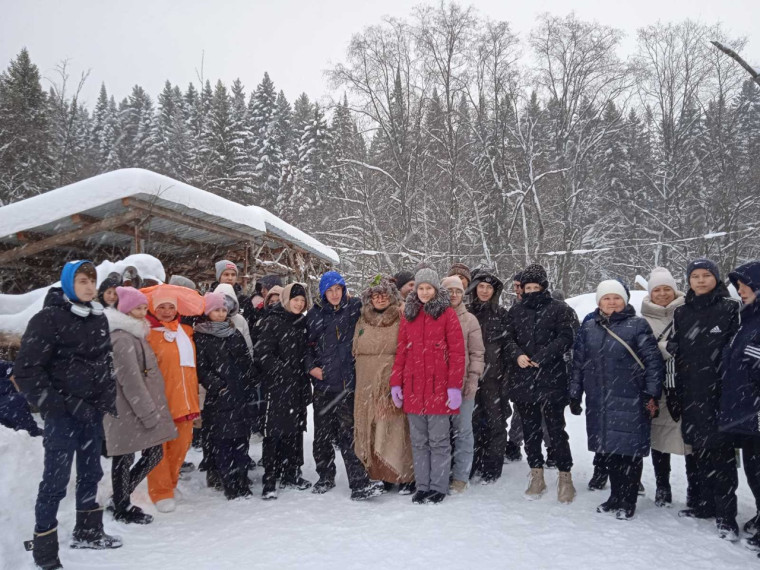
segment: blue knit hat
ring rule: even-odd
[[[319,286],[320,296],[325,299],[325,294],[328,289],[337,284],[342,286],[345,295],[346,285],[344,278],[336,271],[329,271],[324,274],[320,280]]]
[[[74,279],[77,272],[84,264],[92,264],[92,262],[88,260],[77,260],[75,261],[67,262],[62,269],[61,278],[61,287],[64,293],[69,300],[80,303],[83,302],[75,295]]]
[[[704,269],[713,274],[717,282],[721,282],[719,266],[713,261],[706,258],[700,258],[688,263],[686,275],[687,281],[688,283],[690,276],[695,269]]]

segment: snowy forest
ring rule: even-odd
[[[200,78],[195,84],[177,85],[169,77],[161,93],[149,93],[137,84],[126,96],[101,87],[99,99],[90,107],[79,99],[82,84],[93,77],[71,77],[63,61],[52,81],[43,79],[32,54],[23,49],[0,76],[0,206],[107,171],[129,167],[147,168],[241,203],[260,205],[338,250],[342,269],[355,284],[378,271],[391,272],[426,260],[443,269],[454,261],[492,266],[505,278],[532,261],[545,264],[555,287],[573,295],[608,277],[632,278],[662,264],[679,276],[691,258],[710,255],[726,270],[758,255],[760,208],[760,88],[736,63],[709,43],[715,39],[741,53],[747,42],[716,25],[692,22],[660,23],[638,30],[632,54],[621,56],[622,31],[573,16],[542,15],[530,33],[518,38],[509,25],[453,2],[415,9],[407,19],[386,19],[353,35],[342,62],[325,71],[327,95],[305,93],[290,102],[267,73],[255,87]]]

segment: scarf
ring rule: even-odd
[[[234,334],[236,329],[228,318],[227,320],[220,322],[216,322],[208,320],[201,321],[194,326],[195,333],[208,334],[220,338],[226,338]]]
[[[169,323],[160,322],[161,326],[152,328],[163,332],[164,339],[169,342],[176,342],[179,351],[180,361],[180,366],[194,368],[196,367],[194,350],[192,342],[177,319]]]

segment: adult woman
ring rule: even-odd
[[[650,444],[650,422],[657,412],[657,402],[661,395],[664,372],[664,363],[651,329],[645,319],[636,316],[635,310],[629,303],[629,291],[617,279],[600,282],[596,292],[598,308],[582,325],[575,342],[573,360],[573,374],[570,386],[571,412],[578,416],[581,412],[581,395],[586,394],[586,420],[589,451],[597,453],[609,469],[611,488],[610,498],[596,509],[602,513],[615,513],[618,520],[630,520],[635,514],[638,487],[644,456],[648,455]]]
[[[356,360],[356,393],[354,411],[355,452],[366,468],[370,479],[383,481],[388,484],[400,484],[399,494],[410,494],[414,489],[414,476],[409,428],[403,412],[395,407],[391,399],[389,380],[396,352],[400,318],[401,296],[389,277],[378,275],[362,293],[362,310],[353,339],[353,353]]]
[[[670,454],[685,455],[688,484],[687,495],[687,506],[691,506],[695,503],[698,492],[695,461],[691,451],[691,446],[684,443],[681,433],[680,417],[677,408],[673,403],[675,396],[674,359],[667,349],[667,342],[672,330],[673,316],[676,309],[685,303],[685,294],[677,289],[676,281],[666,268],[658,267],[653,269],[648,281],[648,295],[642,300],[641,313],[651,327],[666,365],[666,372],[662,397],[659,403],[659,415],[652,420],[651,436],[652,458],[656,481],[655,505],[663,507],[672,504],[672,493],[670,485]],[[668,401],[678,417],[674,418],[669,409]]]
[[[680,516],[699,518],[715,518],[719,537],[732,541],[738,540],[736,489],[738,482],[733,436],[718,432],[718,421],[721,387],[721,357],[723,350],[737,331],[739,324],[739,305],[731,299],[716,264],[709,259],[699,259],[689,263],[687,270],[689,288],[684,305],[677,308],[674,314],[673,335],[668,344],[668,351],[675,356],[675,384],[682,415],[682,433],[685,443],[692,445],[698,472],[700,495],[696,506],[679,512]]]

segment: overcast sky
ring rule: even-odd
[[[418,1],[386,0],[131,0],[0,0],[0,68],[4,69],[25,45],[45,78],[53,79],[56,63],[68,58],[73,77],[89,69],[90,75],[84,94],[92,105],[102,81],[117,100],[129,94],[133,84],[140,84],[155,98],[166,79],[185,88],[200,69],[201,57],[205,53],[205,77],[212,80],[221,79],[228,84],[239,76],[250,93],[267,70],[278,89],[283,89],[291,102],[303,90],[316,99],[330,92],[322,72],[342,59],[351,36],[367,26],[379,23],[384,15],[407,18]],[[621,28],[628,34],[623,49],[631,51],[636,29],[659,20],[666,22],[689,18],[708,23],[722,22],[733,34],[746,36],[750,41],[743,55],[755,66],[760,67],[760,0],[476,0],[459,4],[475,6],[480,14],[496,20],[507,20],[522,37],[526,37],[538,14],[546,11],[563,16],[573,9],[579,17]]]

